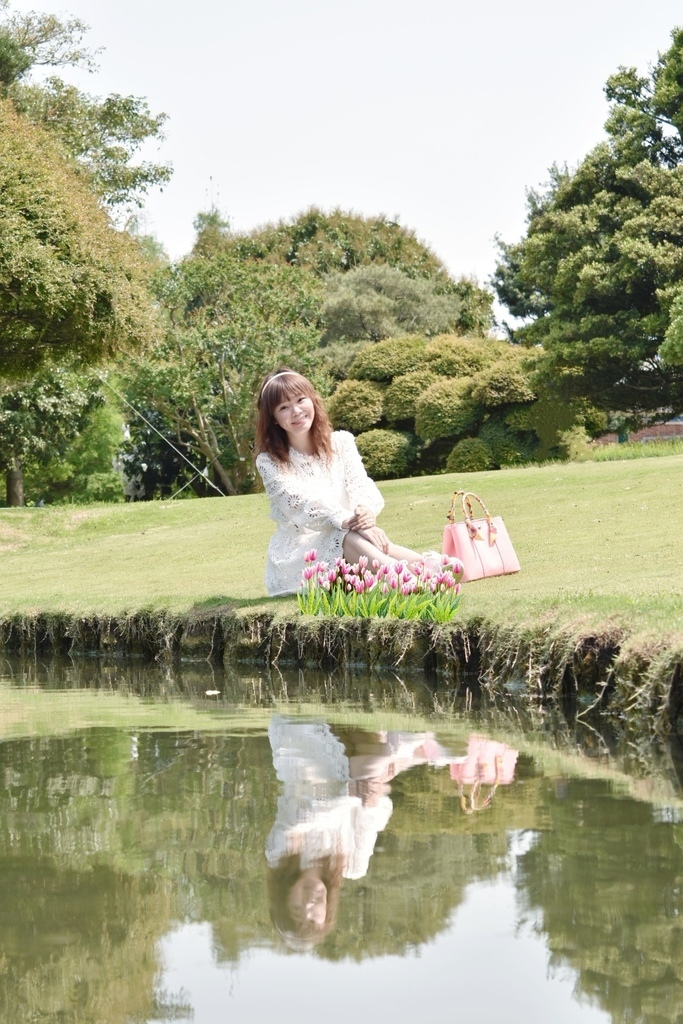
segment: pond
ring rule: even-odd
[[[492,705],[390,677],[360,680],[260,673],[229,677],[203,666],[155,669],[89,660],[75,663],[0,662],[0,1020],[9,1024],[132,1024],[311,1021],[465,1019],[478,1023],[683,1022],[683,804],[678,757],[669,748],[620,749],[610,737],[583,722],[505,701]]]

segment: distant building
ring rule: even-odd
[[[663,423],[651,425],[623,436],[613,432],[602,435],[594,440],[593,444],[611,444],[620,441],[637,442],[639,441],[645,443],[655,440],[683,439],[683,416],[677,416]]]

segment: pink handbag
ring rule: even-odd
[[[492,517],[481,499],[473,492],[455,491],[447,515],[449,522],[444,528],[443,541],[443,553],[458,558],[464,565],[463,581],[470,581],[487,577],[514,573],[520,571],[520,565],[502,518],[498,516]],[[464,522],[455,522],[456,500],[460,497]],[[474,518],[472,499],[478,502],[484,513],[483,518]]]

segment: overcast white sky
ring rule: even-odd
[[[551,163],[576,163],[601,137],[607,108],[602,89],[607,76],[623,63],[645,70],[669,44],[671,28],[683,22],[681,0],[577,0],[562,4],[547,0],[191,0],[12,0],[14,11],[38,10],[78,16],[90,24],[89,44],[104,47],[98,75],[69,77],[96,95],[117,92],[147,97],[152,111],[168,113],[167,139],[157,155],[175,166],[171,184],[147,202],[143,226],[158,237],[173,258],[186,253],[192,245],[194,216],[214,200],[238,231],[297,214],[311,205],[395,216],[435,250],[455,275],[475,275],[483,284],[495,265],[494,234],[515,241],[524,230],[526,188],[544,182]]]

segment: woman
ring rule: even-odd
[[[332,564],[339,556],[354,564],[362,556],[386,565],[401,561],[410,564],[423,559],[417,552],[392,542],[375,521],[384,504],[381,494],[365,470],[352,435],[344,431],[333,431],[321,398],[307,377],[283,366],[266,377],[259,391],[256,435],[257,467],[271,504],[271,516],[279,526],[267,549],[266,588],[271,596],[293,593],[298,590],[304,565],[303,556],[308,549],[315,549],[319,560]]]

